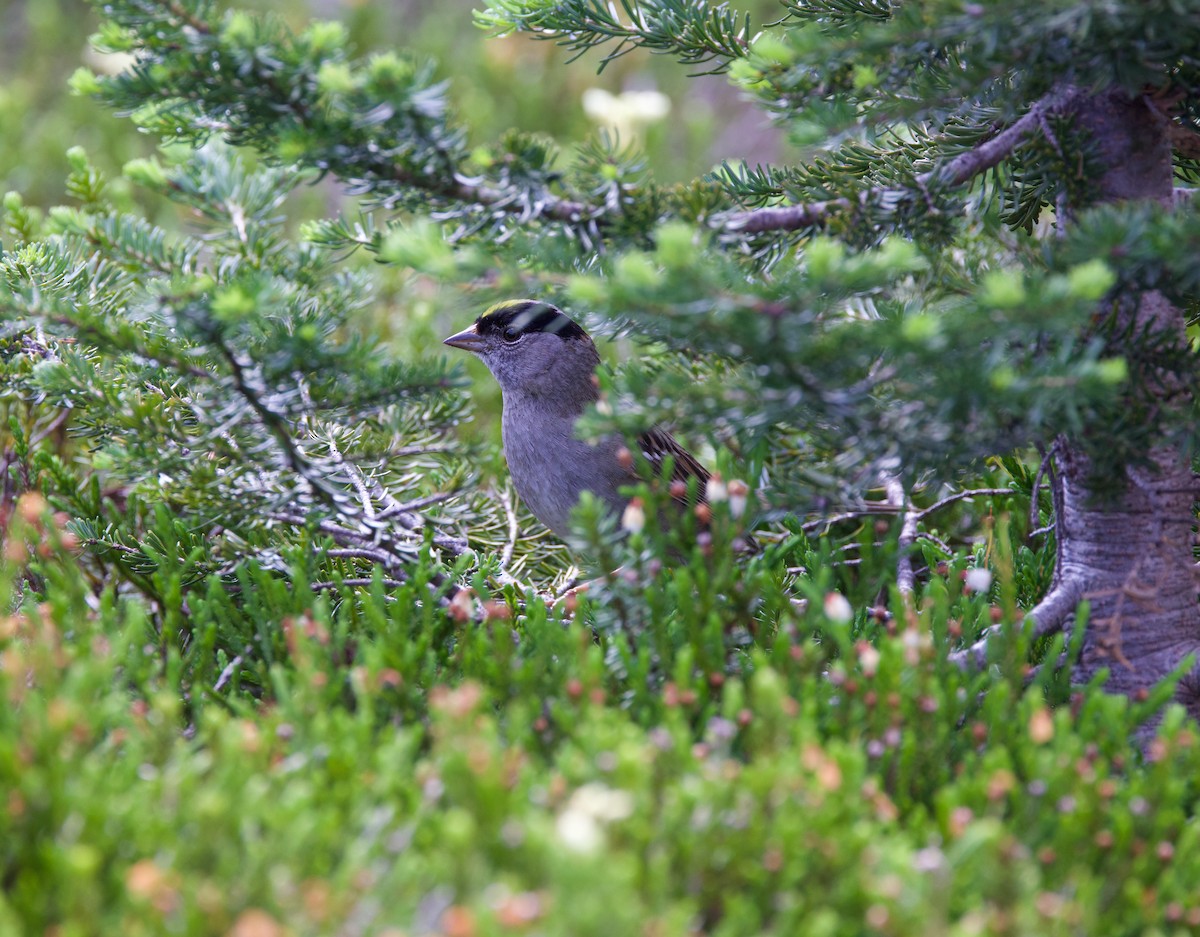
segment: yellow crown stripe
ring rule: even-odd
[[[528,300],[506,300],[494,304],[486,309],[480,318],[487,318],[515,307],[520,306]]]

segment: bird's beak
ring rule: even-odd
[[[475,353],[481,352],[485,341],[478,333],[474,325],[443,340],[443,344],[470,352]]]

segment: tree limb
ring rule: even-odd
[[[1075,614],[1076,607],[1083,597],[1079,588],[1065,585],[1055,588],[1026,615],[1033,618],[1032,636],[1036,639],[1063,631],[1068,620]],[[987,667],[989,643],[1006,625],[1002,624],[988,627],[973,644],[947,654],[948,661],[966,669],[982,670]]]
[[[917,176],[914,181],[915,187],[923,191],[931,185],[959,186],[1003,161],[1032,133],[1044,127],[1048,115],[1060,113],[1068,108],[1080,94],[1076,89],[1070,89],[1052,93],[1038,101],[1020,118],[995,136],[960,154],[939,167]],[[726,216],[723,226],[730,231],[752,233],[783,230],[796,230],[819,225],[835,212],[851,208],[856,203],[866,206],[872,199],[891,194],[903,195],[910,190],[905,187],[891,187],[879,186],[865,191],[854,199],[848,197],[794,205],[766,207]]]

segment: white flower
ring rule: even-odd
[[[985,568],[972,568],[966,572],[965,584],[971,592],[980,593],[986,593],[990,587],[993,578],[991,572]]]
[[[646,516],[641,499],[636,497],[628,502],[622,514],[621,523],[622,528],[632,533],[636,533],[642,531],[645,525]]]
[[[739,479],[733,479],[728,484],[730,512],[734,518],[740,518],[745,511],[747,504],[747,497],[749,489],[746,483]]]
[[[595,853],[603,844],[603,832],[598,822],[588,814],[569,807],[558,816],[556,823],[556,829],[562,844],[572,851],[582,853]]]
[[[600,783],[588,783],[577,789],[572,795],[568,803],[568,809],[574,808],[584,811],[598,820],[606,822],[611,822],[628,818],[633,812],[633,798],[627,791],[610,788]]]
[[[729,491],[728,487],[724,482],[719,473],[714,473],[707,481],[705,489],[705,497],[707,501],[713,504],[724,502],[729,498]]]
[[[595,123],[612,128],[624,140],[636,138],[644,126],[663,119],[670,112],[670,99],[659,91],[628,91],[615,95],[603,89],[593,88],[583,92],[582,102],[585,113]]]
[[[627,818],[633,811],[633,799],[627,792],[609,788],[601,784],[591,783],[582,786],[573,793],[556,821],[556,830],[563,845],[575,852],[590,853],[597,851],[604,843],[604,824]]]
[[[824,611],[827,618],[832,621],[842,623],[851,621],[853,617],[853,609],[848,600],[841,594],[837,592],[831,592],[826,594],[824,601]]]

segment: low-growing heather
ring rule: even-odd
[[[601,603],[584,598],[571,612],[528,595],[490,598],[482,617],[468,617],[378,586],[317,593],[271,587],[266,574],[244,573],[264,634],[245,634],[245,658],[216,672],[209,632],[232,627],[228,588],[189,599],[195,637],[182,645],[159,634],[143,601],[90,590],[69,534],[33,496],[24,499],[4,557],[5,606],[15,586],[39,594],[1,621],[0,665],[0,927],[9,933],[364,934],[1040,934],[1192,933],[1200,924],[1200,846],[1193,817],[1200,753],[1195,727],[1171,707],[1143,752],[1130,739],[1161,698],[1134,705],[1091,686],[1071,692],[1025,666],[1028,650],[1019,626],[988,672],[971,678],[946,661],[948,614],[991,621],[987,596],[964,595],[949,568],[917,610],[862,608],[848,619],[814,600],[779,615],[770,642],[755,634],[734,649],[737,667],[702,662],[704,634],[676,637],[650,621],[642,638],[658,651],[648,664],[642,643],[592,627]],[[678,589],[688,570],[659,570],[652,583],[616,578],[626,588]],[[774,564],[769,552],[741,574],[752,582]]]

